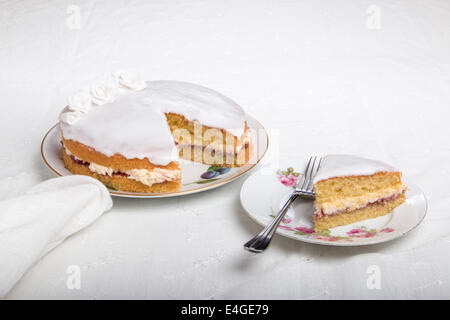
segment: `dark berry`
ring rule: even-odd
[[[216,171],[206,171],[208,172],[204,172],[201,176],[202,179],[210,179],[215,177],[219,175],[220,174]]]

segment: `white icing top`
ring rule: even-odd
[[[391,166],[380,161],[367,159],[352,155],[328,155],[323,158],[320,168],[314,179],[314,183],[327,179],[335,177],[351,176],[370,175],[380,172],[397,172],[398,170]]]
[[[132,92],[116,97],[114,101],[90,108],[89,112],[83,113],[76,111],[79,118],[75,121],[64,121],[64,114],[72,112],[70,107],[65,108],[60,117],[61,128],[65,139],[72,139],[91,147],[108,156],[118,153],[128,158],[148,158],[153,164],[166,165],[172,161],[178,160],[178,153],[164,114],[170,112],[180,114],[191,121],[198,121],[203,125],[223,129],[240,138],[245,130],[245,114],[241,107],[230,99],[215,91],[198,85],[175,81],[152,81],[146,83],[146,88],[136,92]]]

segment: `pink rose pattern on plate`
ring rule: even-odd
[[[347,232],[347,236],[332,236],[330,230],[323,230],[319,232],[314,232],[314,230],[308,227],[302,226],[291,226],[292,220],[286,216],[282,221],[279,227],[280,229],[292,232],[300,236],[304,236],[315,239],[320,240],[333,242],[338,241],[345,241],[352,242],[356,238],[370,238],[380,234],[393,232],[395,230],[391,228],[384,228],[380,230],[372,229],[368,229],[364,226],[358,227]],[[278,180],[285,186],[293,188],[296,184],[300,174],[291,167],[285,170],[278,170],[277,172]],[[273,218],[275,217],[272,213],[270,216]]]
[[[279,170],[277,171],[278,179],[282,184],[288,187],[295,187],[297,181],[300,174],[299,173],[294,171],[295,170],[291,167],[290,167],[286,170]]]

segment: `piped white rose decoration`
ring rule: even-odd
[[[144,81],[136,74],[132,72],[122,71],[117,71],[113,73],[113,75],[119,84],[123,87],[130,90],[137,91],[144,89],[147,86],[145,81]]]
[[[82,114],[81,112],[77,111],[68,111],[70,112],[65,112],[60,114],[60,121],[61,121],[67,124],[72,125],[78,121],[81,118]]]
[[[77,122],[83,114],[88,112],[92,106],[100,106],[115,101],[119,95],[131,93],[131,92],[141,90],[147,87],[146,82],[141,79],[137,74],[125,71],[118,71],[113,73],[113,74],[95,81],[91,87],[84,87],[68,98],[68,107],[61,113],[59,118],[61,122],[71,125]]]
[[[104,78],[106,79],[101,79],[94,82],[90,89],[90,93],[92,97],[92,102],[98,105],[102,105],[106,103],[113,102],[117,97],[119,93],[119,90],[117,86],[116,82],[114,78]]]
[[[83,113],[87,113],[92,106],[92,98],[90,93],[90,89],[89,87],[85,87],[79,90],[73,95],[69,97],[68,102],[68,106],[71,111],[78,111]]]

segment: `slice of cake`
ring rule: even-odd
[[[326,229],[348,224],[367,219],[385,215],[404,202],[406,187],[401,180],[401,172],[394,168],[382,162],[349,155],[329,155],[324,157],[318,172],[314,179],[314,188],[316,196],[315,202],[314,227],[316,232]]]
[[[111,188],[125,191],[158,193],[179,191],[181,180],[181,171],[178,163],[180,158],[211,165],[227,167],[242,166],[249,161],[251,154],[250,130],[247,125],[244,110],[233,101],[217,92],[207,88],[193,84],[175,81],[156,81],[144,82],[135,75],[128,73],[115,73],[81,90],[69,99],[69,103],[60,116],[60,123],[63,159],[67,169],[76,174],[88,175],[98,179]]]

